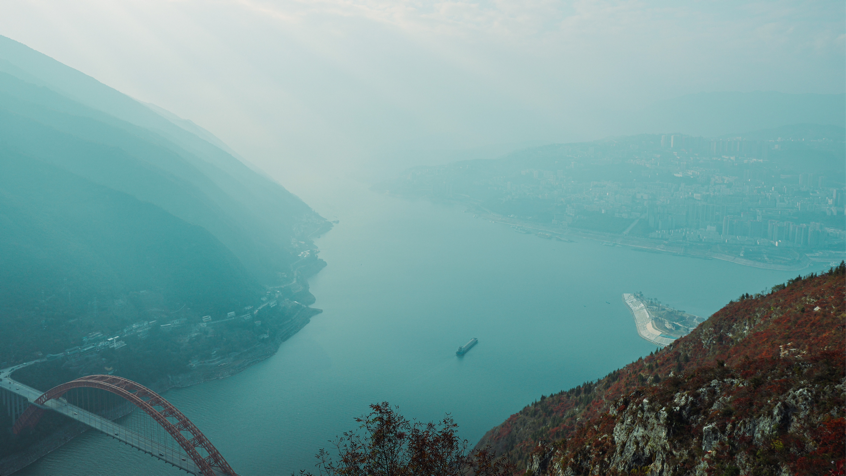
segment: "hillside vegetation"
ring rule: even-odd
[[[82,338],[95,331],[114,337],[133,324],[156,322],[157,327],[178,318],[197,323],[205,314],[219,319],[229,312],[260,304],[269,287],[297,283],[295,287],[308,287],[298,275],[321,268],[310,239],[328,228],[327,222],[278,184],[246,165],[209,133],[187,121],[141,103],[85,75],[7,38],[0,37],[0,230],[0,366],[10,365],[85,344]],[[303,255],[308,250],[311,265],[303,267]],[[311,303],[306,289],[298,299]]]
[[[846,263],[825,274],[799,277],[765,295],[745,295],[724,307],[684,338],[603,378],[537,401],[487,433],[478,446],[489,445],[518,464],[523,475],[603,475],[626,474],[672,475],[774,475],[844,474],[846,372],[844,368],[846,308]]]
[[[0,36],[0,368],[37,360],[12,376],[22,383],[44,390],[86,374],[116,374],[161,390],[228,376],[269,355],[320,311],[307,307],[314,302],[306,278],[324,266],[311,240],[331,226],[292,193],[243,162],[210,133],[163,110],[145,105],[25,46]],[[0,473],[16,469],[14,456],[37,457],[50,449],[49,437],[61,442],[79,432],[63,416],[51,415],[33,432],[19,438],[11,434],[12,414],[2,411],[0,421]]]

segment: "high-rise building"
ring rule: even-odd
[[[800,187],[805,188],[812,188],[814,181],[813,182],[814,177],[813,174],[808,173],[804,173],[799,175],[799,183]]]
[[[809,227],[808,232],[808,245],[812,247],[822,245],[823,241],[822,228],[820,223],[812,222]]]
[[[767,238],[772,241],[776,242],[783,241],[790,241],[790,236],[791,222],[781,222],[774,220],[770,220],[768,224],[768,231]]]
[[[791,224],[791,241],[797,246],[804,246],[808,244],[808,226],[805,224],[795,225]]]

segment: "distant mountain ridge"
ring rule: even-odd
[[[727,138],[741,137],[747,140],[763,140],[767,141],[780,139],[784,140],[799,141],[803,140],[810,141],[827,141],[842,142],[846,141],[846,126],[816,124],[806,123],[801,123],[797,124],[790,124],[772,128],[750,131],[738,134],[726,134],[718,138]]]
[[[724,307],[688,335],[649,356],[595,381],[543,398],[515,414],[483,437],[478,446],[488,445],[521,465],[524,476],[641,474],[660,475],[844,474],[844,445],[846,441],[846,371],[842,357],[846,351],[846,305],[842,299],[846,288],[846,265],[842,264],[822,275],[797,278],[765,295],[745,295]]]
[[[11,109],[17,103],[16,113],[92,142],[103,142],[136,156],[146,149],[146,155],[138,158],[200,188],[200,193],[225,208],[224,212],[232,226],[252,229],[249,239],[243,235],[238,239],[251,241],[261,251],[250,253],[233,238],[222,231],[213,233],[225,242],[252,271],[266,273],[264,277],[273,278],[273,268],[289,260],[278,249],[290,246],[290,237],[303,222],[321,223],[322,219],[299,199],[262,174],[256,172],[226,151],[207,140],[188,128],[176,125],[173,120],[83,74],[7,38],[0,37],[0,72],[5,73],[1,90],[6,92],[2,109]],[[198,221],[171,208],[177,215],[208,228],[213,227],[212,222]],[[113,137],[119,133],[129,140],[143,139],[133,144],[116,142]],[[109,130],[93,130],[94,124]],[[94,121],[85,125],[81,124],[84,119]],[[170,155],[165,161],[157,157]],[[25,102],[19,99],[26,94]]]
[[[806,123],[844,127],[846,123],[846,94],[793,94],[769,91],[759,92],[715,92],[691,94],[656,102],[626,121],[638,125],[625,127],[633,132],[655,133],[661,131],[675,131],[685,134],[710,137],[742,132],[777,128],[785,125]]]

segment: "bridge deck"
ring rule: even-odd
[[[201,471],[193,461],[182,452],[175,451],[173,447],[167,448],[160,445],[138,433],[100,416],[68,403],[62,399],[55,399],[47,402],[45,406],[50,409],[83,423],[111,437],[191,474],[201,475]],[[44,393],[38,390],[11,379],[11,374],[20,368],[41,361],[36,361],[0,370],[0,387],[23,397],[32,403]]]

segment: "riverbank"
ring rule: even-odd
[[[147,386],[161,395],[174,388],[185,388],[211,381],[223,379],[238,374],[250,366],[273,356],[279,349],[282,343],[306,326],[314,316],[320,314],[323,310],[307,307],[315,302],[314,296],[310,293],[308,279],[314,276],[326,266],[326,262],[317,257],[318,249],[312,245],[300,253],[300,259],[290,265],[291,282],[275,288],[280,296],[285,296],[287,302],[293,301],[293,307],[297,308],[288,319],[280,324],[276,331],[267,333],[267,338],[254,345],[208,363],[192,363],[190,371],[174,375],[167,375]],[[11,475],[23,469],[61,447],[90,428],[86,425],[75,422],[70,422],[28,446],[25,450],[0,458],[0,476]],[[312,232],[309,236],[323,234],[332,228],[330,224]],[[114,420],[128,415],[136,408],[129,406],[124,413],[109,418]]]
[[[709,244],[663,241],[566,227],[552,227],[529,223],[503,216],[471,204],[477,210],[469,210],[477,213],[483,210],[484,214],[477,214],[477,217],[527,230],[543,238],[570,241],[574,238],[588,239],[615,246],[622,246],[642,251],[649,251],[694,257],[702,259],[714,259],[731,262],[743,266],[776,271],[800,271],[807,268],[813,263],[805,254],[794,252],[795,256],[792,262],[784,264],[752,260],[712,250]],[[466,203],[455,201],[457,203],[467,206]]]
[[[626,234],[617,234],[570,227],[565,225],[551,226],[528,222],[498,214],[484,207],[479,203],[457,199],[447,199],[435,200],[427,199],[436,203],[460,205],[477,218],[507,225],[522,233],[534,234],[542,238],[571,243],[575,237],[599,242],[604,245],[625,247],[635,250],[725,261],[743,266],[772,271],[800,271],[812,266],[813,262],[820,261],[815,255],[833,253],[829,250],[815,251],[809,255],[792,249],[786,250],[748,245],[679,241],[670,241],[631,236]],[[763,250],[762,255],[769,261],[765,262],[743,257],[743,252],[747,249]],[[409,199],[406,195],[384,192],[389,196],[401,199]]]
[[[303,307],[289,320],[275,337],[267,343],[259,344],[216,362],[213,366],[199,366],[187,373],[176,375],[171,375],[153,384],[150,388],[160,394],[174,388],[183,388],[229,377],[237,374],[254,364],[263,361],[276,353],[283,342],[295,334],[309,323],[311,317],[320,314],[323,310],[307,307]]]
[[[273,338],[233,354],[211,366],[197,366],[192,371],[176,375],[170,375],[148,386],[159,394],[164,394],[169,390],[175,388],[184,388],[215,380],[223,379],[237,374],[249,367],[274,355],[278,350],[281,344],[307,325],[314,316],[320,314],[322,310],[303,306],[287,321],[282,326]],[[0,476],[12,475],[44,457],[90,429],[86,425],[73,421],[23,451],[0,459]],[[129,406],[124,411],[109,418],[114,420],[125,417],[134,411],[135,407]]]

